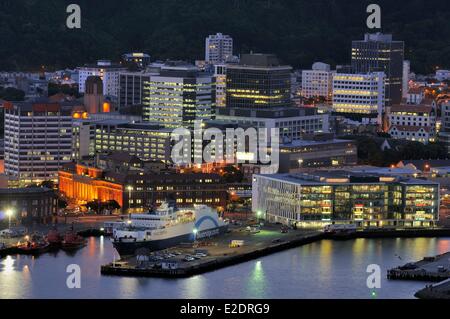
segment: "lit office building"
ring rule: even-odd
[[[280,222],[287,225],[295,224],[300,227],[322,227],[330,223],[343,224],[352,223],[361,227],[383,227],[387,226],[402,227],[433,227],[438,220],[439,216],[439,191],[440,187],[438,183],[416,179],[377,174],[359,173],[348,171],[317,171],[310,174],[292,174],[254,175],[252,187],[252,211],[263,215],[270,222]]]
[[[229,35],[225,35],[221,33],[216,33],[218,34],[208,36],[205,41],[205,61],[212,64],[217,64],[226,62],[230,58],[232,57],[233,53],[233,39]]]
[[[384,73],[379,72],[374,73],[360,74],[352,74],[338,73],[333,76],[333,112],[355,120],[370,122],[382,123],[382,117],[385,105],[384,90]]]
[[[226,105],[226,71],[227,67],[224,63],[219,65],[214,65],[214,74],[216,85],[216,106],[219,107],[225,107]]]
[[[331,102],[332,98],[332,81],[333,75],[336,71],[331,71],[329,64],[318,62],[313,64],[311,70],[302,70],[302,77],[301,93],[304,98],[316,98],[323,97],[327,102]]]
[[[5,172],[11,182],[19,186],[23,186],[48,180],[57,181],[57,172],[60,167],[71,160],[72,150],[72,115],[73,105],[63,105],[46,101],[36,101],[34,102],[4,103],[5,113]]]
[[[154,122],[168,128],[189,127],[193,127],[194,120],[207,120],[213,118],[215,107],[215,88],[214,77],[206,74],[200,73],[196,67],[180,63],[169,63],[161,67],[160,75],[151,76],[150,82],[144,82],[143,113],[143,120],[147,122]]]
[[[226,102],[226,107],[255,108],[265,108],[284,107],[291,106],[291,75],[292,67],[281,65],[276,56],[268,54],[242,54],[239,64],[227,66],[227,73]]]
[[[280,143],[293,141],[301,139],[302,135],[329,131],[329,121],[328,114],[318,114],[316,108],[302,107],[287,107],[283,108],[260,109],[238,108],[217,108],[216,119],[224,124],[230,123],[244,127],[265,128],[269,130],[278,128],[280,136]]]
[[[384,72],[386,76],[385,81],[386,89],[385,91],[386,105],[393,105],[401,103],[403,86],[404,48],[404,41],[392,41],[392,35],[377,33],[375,34],[365,34],[364,40],[356,41],[352,41],[352,68],[357,73],[380,72]]]
[[[163,128],[160,126],[147,123],[140,123],[134,124],[119,120],[104,120],[95,123],[95,148],[96,152],[124,152],[138,157],[143,160],[154,160],[161,161],[166,163],[170,162],[171,158],[170,138],[171,130]]]

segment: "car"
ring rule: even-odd
[[[195,259],[189,256],[186,256],[183,260],[187,262],[190,262],[195,260]]]

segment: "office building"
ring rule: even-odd
[[[384,81],[385,75],[381,72],[361,74],[350,74],[336,73],[333,77],[333,112],[342,115],[351,119],[361,121],[367,123],[374,123],[381,124],[383,112],[385,106],[384,91]]]
[[[242,54],[239,64],[233,65],[228,65],[227,70],[226,103],[226,107],[251,108],[270,108],[291,106],[291,67],[281,65],[276,56],[268,54]]]
[[[45,100],[36,102],[4,103],[5,111],[5,172],[10,180],[16,182],[19,187],[48,180],[56,181],[59,168],[71,160],[72,150],[72,118],[73,104],[66,105],[59,103],[51,103]]]
[[[329,131],[329,122],[327,114],[318,114],[316,108],[284,107],[286,108],[259,109],[237,108],[217,108],[216,120],[226,124],[236,124],[241,127],[265,128],[269,130],[278,128],[280,136],[280,143],[293,141],[301,139],[302,135]]]
[[[215,99],[217,108],[218,107],[225,107],[226,105],[226,73],[227,65],[225,64],[217,64],[219,65],[214,65],[214,74],[216,86],[216,95]]]
[[[98,76],[88,76],[85,83],[85,93],[83,98],[85,107],[89,114],[101,113],[108,110],[104,108],[104,103],[105,101],[103,93],[103,83],[102,79]]]
[[[229,35],[225,35],[221,33],[216,33],[218,34],[208,36],[205,41],[205,61],[211,64],[220,64],[225,62],[233,56],[233,39]]]
[[[199,72],[196,67],[180,62],[170,62],[161,67],[160,75],[151,76],[150,82],[144,82],[143,113],[143,120],[147,122],[154,122],[168,128],[189,127],[193,127],[194,120],[207,120],[213,118],[215,110],[215,85],[213,76]]]
[[[339,139],[336,139],[332,133],[325,133],[321,134],[304,134],[301,139],[286,143],[280,145],[279,173],[291,173],[313,168],[328,167],[338,167],[356,165],[358,160],[357,155],[357,147],[355,141]]]
[[[155,160],[167,163],[171,162],[171,150],[170,135],[172,131],[157,125],[146,123],[129,123],[128,121],[116,120],[103,120],[95,123],[95,151],[100,153],[117,152],[127,152],[128,154],[136,156],[143,160]]]
[[[137,105],[141,105],[143,101],[143,91],[144,83],[150,81],[150,73],[144,72],[121,72],[119,76],[119,87],[118,106],[119,110],[129,106]]]
[[[386,106],[400,104],[403,96],[402,92],[403,88],[404,52],[404,41],[392,41],[392,35],[388,34],[377,33],[375,34],[365,34],[364,40],[356,41],[352,41],[352,67],[354,72],[359,73],[382,72],[386,75],[385,80],[385,92]]]
[[[402,88],[402,99],[407,98],[408,93],[409,89],[409,81],[410,77],[411,69],[410,61],[406,60],[404,60],[403,65],[403,69]]]
[[[388,132],[394,139],[403,139],[420,142],[426,144],[435,141],[436,133],[436,112],[433,106],[423,105],[399,105],[391,107],[389,117],[390,127]]]
[[[444,144],[447,150],[447,153],[450,157],[450,100],[446,101],[441,104],[441,130],[439,133],[439,141]]]
[[[321,98],[327,102],[331,102],[332,98],[332,83],[333,75],[336,71],[331,71],[329,64],[318,62],[313,64],[311,70],[303,70],[301,79],[301,91],[302,97],[307,99],[316,98]]]
[[[79,77],[78,81],[79,89],[79,93],[85,93],[85,85],[86,81],[89,76],[98,76],[102,79],[103,85],[103,94],[106,96],[117,97],[119,92],[119,73],[126,71],[126,68],[118,64],[114,64],[108,60],[99,60],[96,64],[90,65],[86,65],[82,67],[78,67]]]
[[[330,223],[354,224],[361,227],[433,227],[439,219],[440,184],[424,180],[372,173],[345,171],[316,171],[311,173],[295,174],[254,175],[252,187],[252,210],[259,213],[271,222],[280,222],[287,225],[296,225],[300,227],[322,227]]]
[[[436,80],[441,81],[450,80],[450,70],[437,70],[436,73]]]

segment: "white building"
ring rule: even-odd
[[[119,73],[126,71],[126,68],[116,64],[112,64],[111,61],[105,60],[100,60],[94,65],[88,65],[78,68],[79,76],[79,93],[85,93],[85,82],[89,76],[100,76],[103,82],[103,91],[105,96],[118,97],[119,93]]]
[[[5,171],[10,181],[15,181],[19,187],[48,180],[57,181],[59,168],[64,164],[71,161],[72,151],[72,106],[63,106],[59,103],[39,102],[25,102],[21,103],[6,103],[5,108]]]
[[[183,126],[192,128],[195,120],[205,120],[213,118],[215,106],[215,84],[213,76],[201,73],[195,66],[178,63],[174,63],[170,63],[162,67],[159,75],[151,76],[150,81],[144,82],[143,95],[143,120],[147,122],[153,122],[169,128],[175,128]]]
[[[410,61],[408,60],[404,60],[403,65],[402,90],[402,97],[405,98],[407,97],[408,92],[409,88],[410,70]]]
[[[325,97],[326,101],[331,101],[332,97],[332,84],[333,74],[336,72],[330,70],[330,65],[321,62],[317,62],[312,65],[312,70],[302,70],[302,96],[306,98]]]
[[[443,143],[447,150],[447,152],[450,156],[450,100],[447,100],[441,104],[441,124],[442,122],[441,130],[439,133],[439,141]]]
[[[425,97],[424,88],[422,87],[418,87],[420,88],[411,88],[407,93],[407,104],[421,104]]]
[[[214,64],[223,63],[227,61],[228,59],[232,57],[233,53],[233,39],[229,35],[225,35],[221,33],[216,33],[218,34],[208,36],[206,39],[205,48],[205,61]]]
[[[346,116],[358,118],[363,122],[375,122],[378,124],[382,124],[382,115],[384,111],[385,103],[384,90],[385,75],[382,71],[364,74],[348,74],[336,73],[333,77],[333,112]]]
[[[437,70],[436,73],[436,79],[439,81],[450,80],[450,70]]]
[[[426,144],[435,140],[436,134],[436,113],[433,106],[423,105],[401,105],[397,106],[392,106],[389,117],[390,127],[388,132],[394,139],[404,139],[414,141],[418,141]]]
[[[242,127],[264,128],[271,129],[279,128],[281,143],[287,143],[301,139],[303,134],[324,133],[329,132],[329,123],[328,114],[317,114],[313,108],[303,108],[291,107],[293,108],[259,109],[233,108],[223,108],[217,109],[216,120],[224,123],[237,124]]]

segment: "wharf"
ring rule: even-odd
[[[322,239],[326,236],[321,232],[315,231],[295,230],[291,230],[286,234],[281,233],[279,229],[275,228],[264,227],[259,233],[250,233],[242,229],[234,229],[229,233],[214,239],[207,245],[200,245],[197,247],[187,247],[179,246],[165,250],[165,253],[171,253],[176,252],[179,254],[175,261],[176,266],[169,269],[154,266],[159,263],[150,263],[143,265],[138,262],[136,257],[133,257],[106,265],[101,267],[101,273],[105,275],[137,276],[152,277],[166,277],[173,278],[186,277],[214,270],[247,261],[276,252],[317,241]],[[207,256],[197,260],[188,262],[183,260],[184,255],[193,255],[197,249],[207,251]],[[232,248],[228,245],[233,240],[244,240],[244,246]]]
[[[420,261],[413,263],[409,263],[399,267],[392,269],[388,270],[387,274],[387,278],[393,280],[405,280],[424,281],[437,282],[445,280],[450,278],[450,252],[449,252],[433,257],[425,257]]]
[[[436,284],[430,285],[428,285],[424,288],[416,293],[415,296],[416,297],[420,299],[450,299],[450,279],[448,279],[444,281]]]

